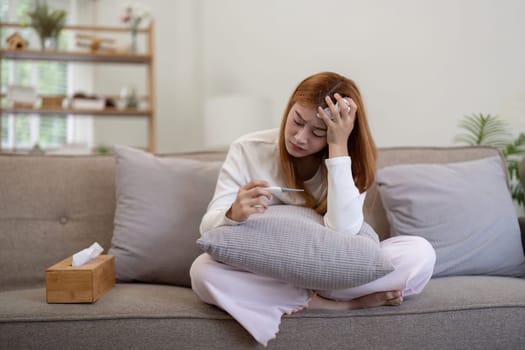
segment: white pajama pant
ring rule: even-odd
[[[279,330],[279,325],[283,314],[290,314],[306,307],[314,292],[310,290],[297,287],[287,282],[268,277],[258,275],[215,261],[206,253],[199,256],[194,262],[191,268],[190,273],[193,290],[204,302],[218,306],[227,312],[241,324],[258,342],[266,346],[269,340],[275,338]],[[372,282],[352,288],[327,291],[315,291],[322,297],[337,300],[351,300],[371,293],[398,290],[402,291],[403,298],[418,294],[422,291],[432,275],[435,262],[435,251],[428,241],[420,237],[412,236],[396,236],[380,242],[380,247],[391,260],[394,271]]]

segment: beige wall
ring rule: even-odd
[[[360,86],[366,102],[373,133],[379,146],[420,145],[451,145],[458,119],[473,112],[498,114],[509,120],[516,131],[525,131],[525,47],[522,42],[525,31],[525,2],[521,0],[397,0],[327,0],[323,1],[289,0],[178,0],[172,1],[150,0],[143,2],[151,8],[156,25],[157,116],[158,152],[166,152],[201,149],[205,147],[204,111],[207,99],[225,95],[241,95],[263,99],[270,104],[267,126],[277,126],[287,98],[297,83],[309,74],[324,70],[338,71],[354,79]],[[126,143],[137,145],[145,145],[144,125],[139,120],[128,123],[116,120],[104,121],[97,119],[94,126],[95,143]],[[140,86],[145,73],[102,68],[96,70],[95,80],[98,88],[118,92],[123,81]],[[101,24],[117,24],[123,1],[105,0],[97,2],[97,21]]]

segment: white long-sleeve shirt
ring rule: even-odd
[[[236,198],[240,187],[253,180],[266,180],[273,186],[285,186],[279,168],[278,135],[278,129],[272,129],[252,133],[244,136],[232,143],[219,175],[214,195],[201,222],[200,229],[201,234],[217,226],[242,224],[226,217],[226,213]],[[357,234],[363,224],[363,205],[366,193],[360,193],[353,180],[350,156],[330,158],[325,160],[328,173],[327,211],[324,217],[325,226],[337,231],[342,231],[352,234]],[[318,200],[325,194],[322,187],[322,173],[319,169],[313,177],[304,183],[311,194]],[[284,204],[303,205],[305,201],[288,193],[272,193],[272,199],[268,205]]]

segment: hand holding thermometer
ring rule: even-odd
[[[272,186],[268,187],[260,187],[270,192],[304,192],[304,189],[298,189],[283,187],[275,186]]]
[[[304,192],[304,189],[298,189],[283,187],[275,186],[272,186],[268,187],[259,187],[261,188],[268,191],[272,193],[276,193],[280,192],[282,193],[295,192]],[[259,205],[254,205],[255,208],[260,208],[263,206]]]

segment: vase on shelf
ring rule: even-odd
[[[149,10],[143,6],[136,4],[127,4],[125,7],[123,12],[120,16],[121,22],[126,24],[130,28],[131,32],[131,42],[129,50],[132,53],[138,53],[137,35],[138,29],[143,19],[149,17]]]
[[[132,86],[124,86],[121,88],[120,95],[120,103],[121,109],[137,108],[138,106],[138,101],[136,89]]]
[[[43,37],[41,40],[41,46],[43,50],[56,50],[58,47],[58,42],[56,37],[51,37],[47,36],[49,37]]]
[[[131,35],[130,52],[132,53],[136,53],[138,52],[137,35],[137,28],[131,27]]]

